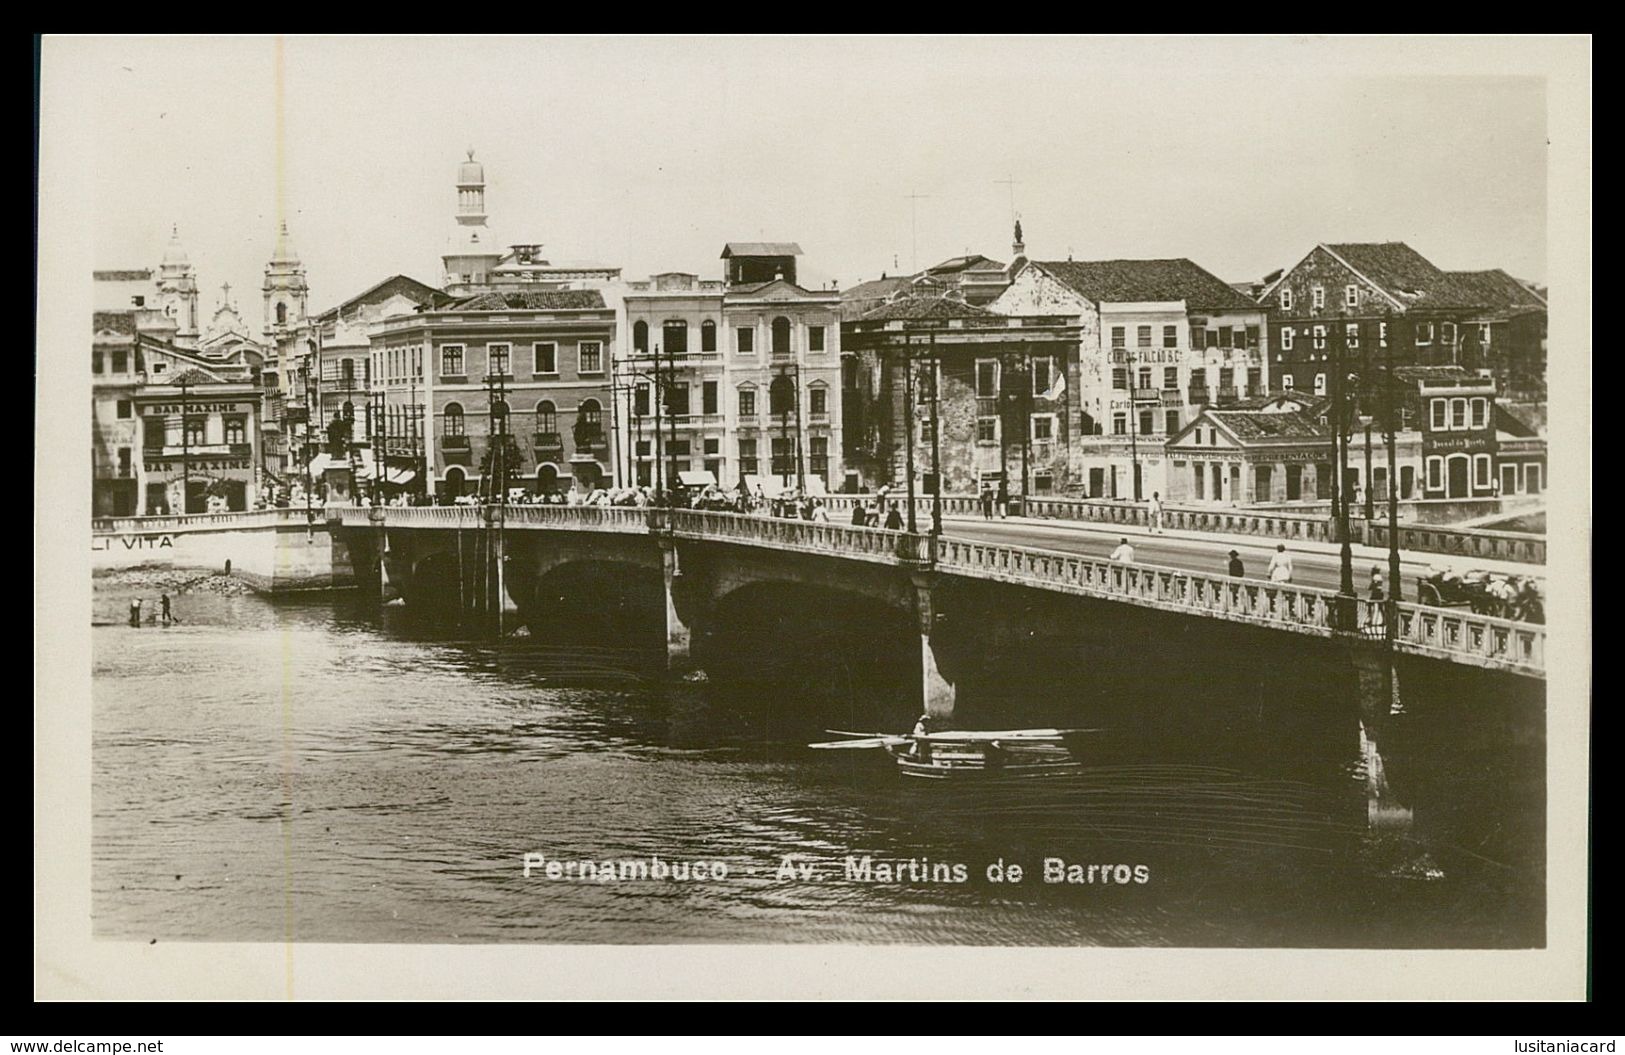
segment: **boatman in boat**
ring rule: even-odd
[[[922,714],[918,720],[911,734],[915,739],[910,752],[912,756],[921,761],[930,761],[930,742],[925,739],[932,731],[934,720],[929,714]]]

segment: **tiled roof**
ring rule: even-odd
[[[1474,290],[1438,268],[1404,242],[1327,244],[1325,248],[1336,254],[1356,270],[1404,304],[1428,307],[1453,308],[1473,307],[1480,303]]]
[[[998,319],[1002,321],[1005,317],[981,307],[945,297],[910,297],[883,304],[861,315],[862,321],[931,320],[959,319]]]
[[[487,292],[451,300],[440,310],[457,311],[544,310],[580,310],[605,308],[601,293],[595,290],[573,290],[569,291],[539,291]]]
[[[733,256],[760,257],[797,256],[803,253],[801,247],[795,243],[745,242],[731,242],[726,244],[721,255],[724,259]]]
[[[970,254],[949,259],[927,269],[926,274],[956,273],[971,270],[1001,270],[1007,265],[979,254]]]
[[[1545,310],[1546,306],[1543,300],[1524,285],[1501,269],[1492,269],[1484,271],[1460,271],[1447,273],[1455,285],[1479,299],[1484,306],[1489,308],[1517,312]]]
[[[1458,365],[1447,364],[1445,365],[1423,365],[1395,367],[1393,371],[1395,377],[1405,382],[1424,381],[1450,381],[1481,380],[1480,375]]]
[[[1034,262],[1064,284],[1096,303],[1183,300],[1193,310],[1258,311],[1257,303],[1188,259]]]
[[[136,330],[134,319],[134,312],[130,310],[120,311],[97,311],[93,313],[93,333],[108,331],[121,334],[134,334]]]
[[[97,270],[93,272],[93,281],[143,281],[152,279],[154,273],[149,269],[141,269],[137,270]]]
[[[323,312],[316,317],[319,322],[334,318],[344,309],[356,304],[366,302],[371,298],[384,299],[398,292],[403,293],[421,303],[431,303],[442,294],[440,290],[407,276],[398,274],[383,280],[364,291]]]
[[[867,281],[842,291],[842,301],[854,301],[884,299],[909,286],[913,280],[913,276],[896,276]]]
[[[1241,440],[1325,439],[1330,437],[1330,430],[1309,412],[1270,412],[1227,410],[1207,410],[1207,416],[1221,424]]]

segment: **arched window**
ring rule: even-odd
[[[701,352],[715,352],[717,348],[717,326],[715,320],[707,319],[701,323]]]
[[[577,407],[577,418],[574,429],[575,441],[577,448],[591,447],[602,443],[603,439],[601,406],[595,399],[586,399]]]
[[[443,478],[443,484],[446,495],[453,498],[461,496],[465,492],[466,480],[465,471],[460,467],[450,467]]]
[[[773,319],[771,326],[771,353],[775,356],[787,356],[791,354],[791,323],[787,317],[780,316]]]
[[[285,325],[287,321],[287,308],[286,304],[282,302],[278,302],[275,307],[276,321],[278,325]]]
[[[682,320],[669,320],[664,323],[662,328],[664,349],[666,354],[673,357],[687,355],[687,322]]]
[[[773,380],[770,390],[770,413],[774,415],[785,415],[794,413],[795,401],[795,394],[794,385],[789,375],[781,374]]]
[[[464,413],[462,406],[457,403],[448,403],[445,407],[443,413],[443,436],[465,436]]]
[[[556,408],[553,402],[545,400],[537,404],[536,411],[536,428],[539,433],[553,433],[557,431],[557,423]]]
[[[648,324],[642,320],[638,320],[633,327],[633,345],[634,351],[640,354],[646,354],[648,350]]]

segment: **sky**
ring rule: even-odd
[[[1546,281],[1547,122],[1545,81],[1446,41],[1165,38],[818,37],[558,38],[85,38],[50,41],[45,59],[96,84],[92,170],[95,268],[157,267],[174,224],[197,267],[205,318],[228,280],[248,322],[260,323],[259,283],[283,219],[307,268],[312,312],[327,308],[398,272],[439,285],[440,256],[453,221],[455,168],[470,147],[487,168],[489,225],[503,243],[541,243],[552,260],[617,264],[629,280],[672,269],[720,278],[719,252],[727,240],[798,241],[803,285],[848,285],[969,251],[1009,260],[1013,197],[1033,259],[1185,256],[1231,282],[1295,264],[1318,242],[1404,240],[1444,269],[1502,268],[1523,279]]]

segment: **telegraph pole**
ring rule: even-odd
[[[652,396],[654,401],[654,418],[656,469],[656,488],[660,495],[662,501],[669,501],[665,485],[665,462],[662,425],[662,412],[665,396],[661,375],[660,346],[657,342],[654,346],[654,376]]]
[[[1334,451],[1336,464],[1334,479],[1334,499],[1337,503],[1337,521],[1340,546],[1340,576],[1339,599],[1341,611],[1338,629],[1345,631],[1352,630],[1355,594],[1353,577],[1350,520],[1346,489],[1347,447],[1346,417],[1348,408],[1348,386],[1344,366],[1343,335],[1334,332],[1332,336],[1334,355],[1334,377],[1335,391],[1331,417],[1334,429]]]
[[[190,473],[189,450],[189,424],[187,416],[188,406],[188,376],[183,372],[180,380],[183,451],[183,476],[182,515],[190,514]]]
[[[1401,594],[1400,561],[1397,508],[1398,497],[1397,436],[1399,425],[1399,410],[1395,396],[1395,383],[1392,345],[1389,346],[1385,381],[1386,409],[1385,417],[1388,472],[1389,584],[1385,595],[1384,614],[1384,640],[1387,657],[1385,672],[1388,707],[1393,708],[1398,606]]]
[[[936,552],[936,538],[940,537],[943,512],[942,503],[943,480],[940,463],[940,386],[941,375],[940,364],[935,346],[935,331],[930,333],[931,359],[933,368],[932,385],[932,468],[934,484],[932,499],[932,554],[934,560]]]
[[[905,449],[905,462],[907,482],[906,494],[907,500],[907,530],[911,535],[917,533],[915,505],[914,454],[914,440],[912,418],[914,404],[913,387],[913,374],[914,362],[910,346],[905,342],[905,402],[904,415],[906,440]]]
[[[917,204],[918,200],[926,199],[930,196],[914,192],[906,196],[911,202],[911,232],[912,236],[911,249],[911,268],[914,273],[918,273],[917,240]]]

